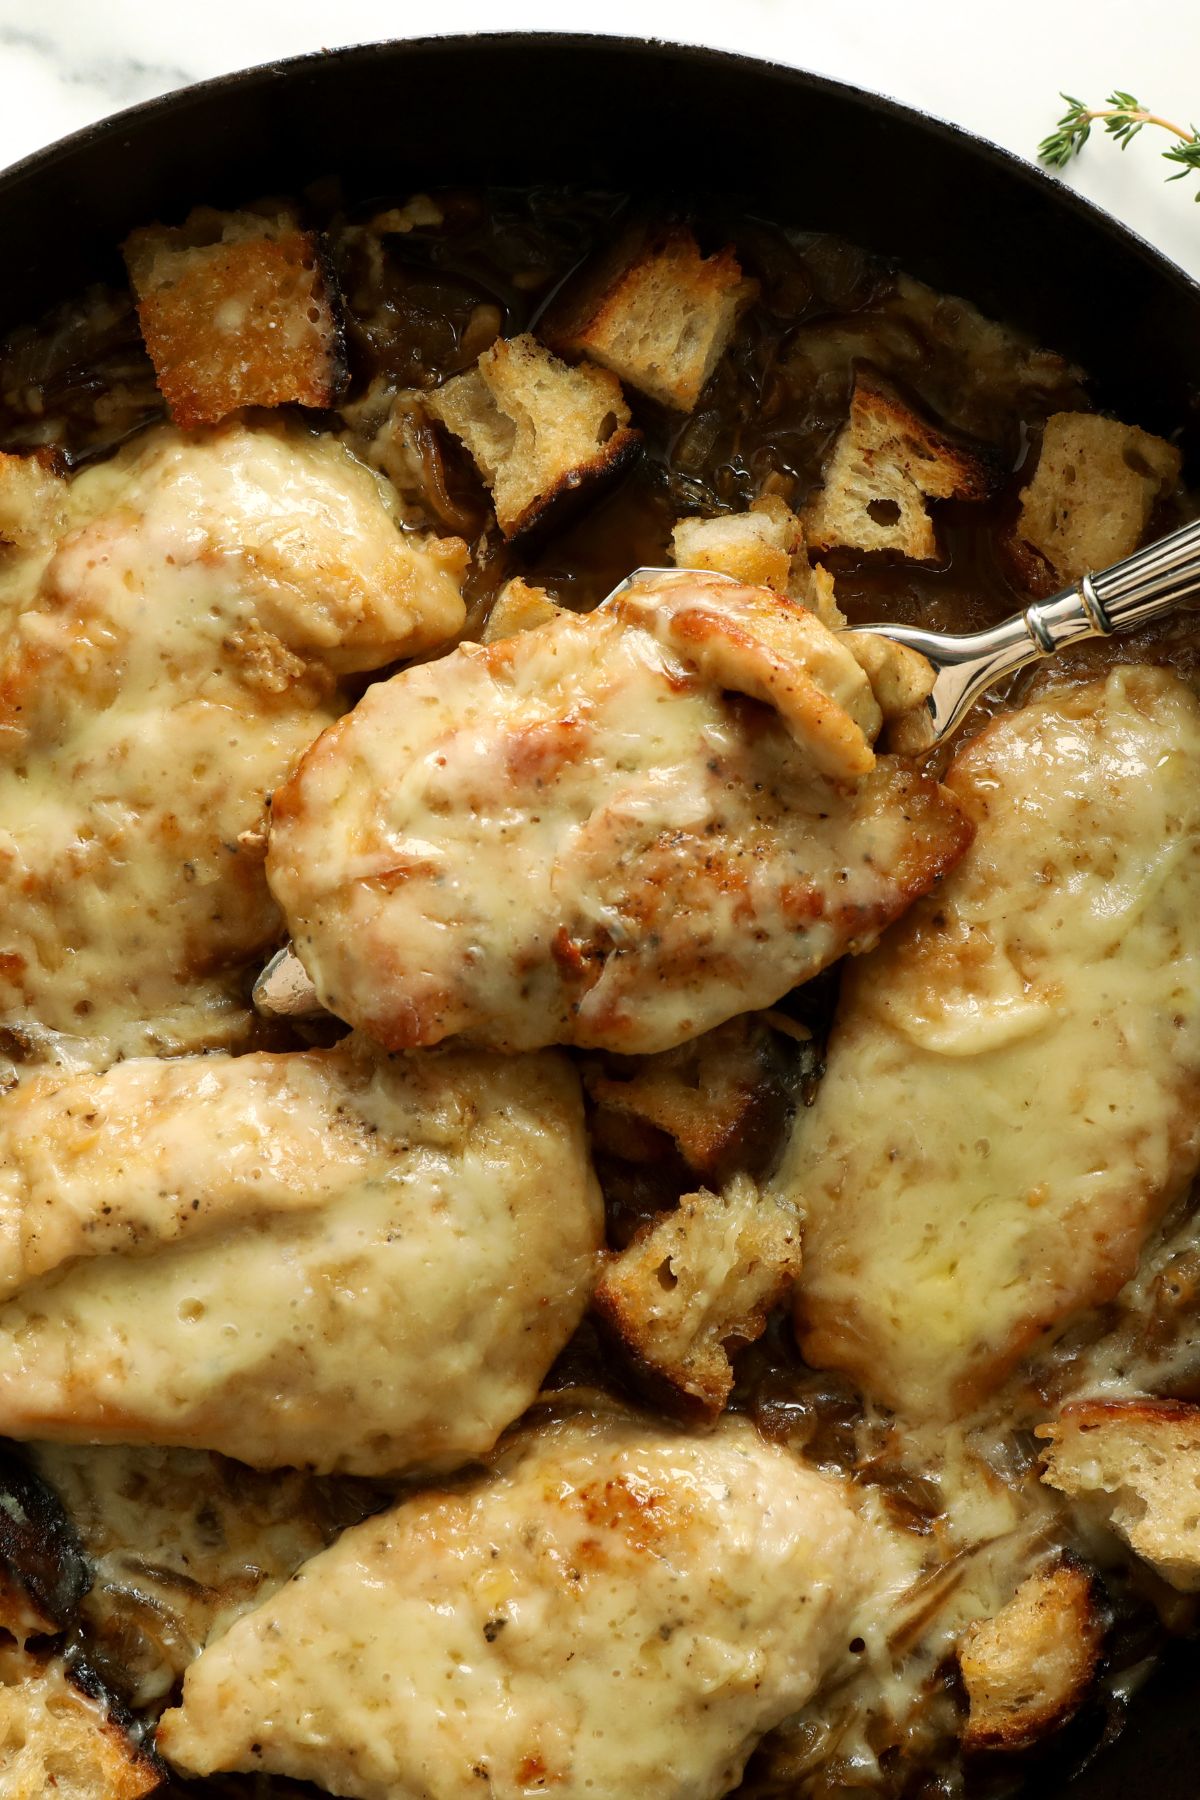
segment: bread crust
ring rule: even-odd
[[[961,1741],[967,1752],[1023,1750],[1065,1725],[1084,1701],[1099,1667],[1106,1625],[1098,1583],[1087,1569],[1068,1557],[1029,1576],[999,1615],[970,1625],[958,1645],[958,1660],[971,1708]]]
[[[630,414],[619,383],[607,370],[585,363],[570,369],[527,332],[511,339],[500,339],[480,355],[474,367],[450,379],[425,397],[425,408],[466,447],[490,491],[498,523],[505,539],[517,539],[543,524],[568,495],[614,478],[640,451],[641,433],[629,425]]]
[[[594,1305],[639,1368],[665,1383],[706,1418],[722,1412],[734,1384],[729,1348],[755,1341],[765,1330],[769,1313],[784,1299],[801,1267],[800,1219],[793,1207],[774,1198],[764,1198],[747,1175],[738,1175],[718,1194],[703,1189],[682,1198],[677,1209],[645,1224],[622,1252],[609,1258],[595,1290]]]
[[[187,429],[216,422],[243,406],[275,407],[289,401],[320,409],[334,404],[347,374],[341,306],[333,273],[320,236],[304,229],[286,208],[273,216],[197,208],[180,227],[148,226],[133,232],[123,245],[144,340],[174,422]]]
[[[42,1659],[12,1646],[0,1645],[0,1767],[5,1800],[92,1800],[139,1800],[159,1789],[167,1773],[163,1764],[135,1743],[120,1712],[94,1672],[81,1663],[68,1667],[60,1655]]]
[[[670,409],[686,413],[693,411],[741,316],[759,292],[757,281],[745,278],[731,245],[704,259],[690,229],[679,225],[629,233],[555,308],[545,327],[549,343],[568,355],[585,356],[616,374],[620,380]]]
[[[1140,429],[1095,414],[1059,412],[1047,418],[1035,472],[1020,494],[1020,512],[1006,548],[1017,579],[1031,592],[1045,596],[1085,574],[1103,569],[1135,551],[1145,534],[1155,505],[1173,488],[1179,477],[1182,459],[1176,447]]]
[[[1176,1399],[1138,1398],[1127,1400],[1084,1399],[1066,1405],[1055,1420],[1037,1427],[1036,1434],[1048,1447],[1043,1454],[1042,1480],[1067,1495],[1097,1510],[1130,1548],[1170,1583],[1184,1592],[1200,1592],[1200,1407]]]
[[[860,372],[856,378],[847,421],[836,439],[826,465],[824,483],[804,513],[807,539],[818,549],[844,547],[870,551],[895,551],[913,561],[928,561],[938,556],[938,542],[926,504],[929,499],[983,500],[993,491],[998,474],[989,455],[954,439],[917,413],[889,383],[872,373]]]

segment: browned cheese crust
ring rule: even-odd
[[[880,712],[859,664],[815,618],[768,593],[700,579],[630,594],[618,608],[560,620],[484,648],[469,645],[371,688],[349,719],[319,740],[274,800],[267,876],[288,918],[296,948],[327,1007],[394,1049],[435,1043],[455,1032],[509,1050],[560,1041],[641,1054],[669,1048],[750,1007],[767,1005],[848,950],[860,950],[961,856],[971,832],[957,804],[933,781],[870,749]]]

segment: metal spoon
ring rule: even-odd
[[[1086,574],[1073,585],[986,630],[962,636],[889,623],[847,628],[891,639],[922,654],[933,666],[937,677],[925,705],[929,730],[921,736],[929,747],[950,735],[986,690],[1023,667],[1082,639],[1130,630],[1200,594],[1200,523],[1199,519],[1098,574]],[[275,954],[254,984],[253,1003],[260,1014],[270,1017],[308,1017],[322,1011],[314,986],[289,945]],[[606,597],[605,604],[647,579],[735,579],[706,570],[637,568]]]

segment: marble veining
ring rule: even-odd
[[[68,87],[81,87],[101,93],[116,106],[124,106],[188,83],[196,78],[183,64],[148,62],[133,54],[78,54],[69,43],[46,32],[5,25],[0,27],[0,58],[7,51],[24,52],[49,64],[58,80]]]

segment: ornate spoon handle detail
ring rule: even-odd
[[[1076,584],[985,631],[959,636],[888,624],[855,627],[903,643],[927,657],[938,675],[927,704],[933,743],[954,732],[972,706],[991,685],[1029,663],[1083,639],[1129,630],[1200,595],[1200,523],[1199,519],[1099,574],[1083,576]]]

